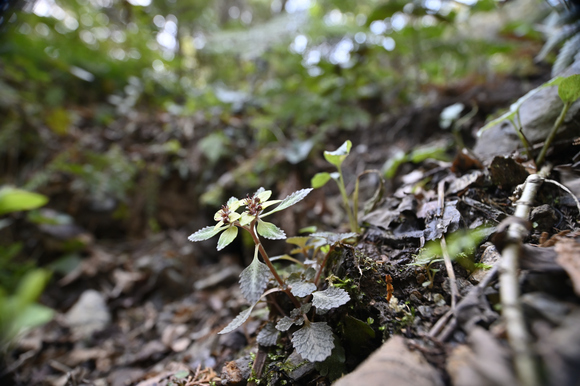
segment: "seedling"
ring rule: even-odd
[[[244,310],[227,326],[219,334],[231,332],[241,326],[249,317],[253,309],[260,300],[273,277],[277,284],[277,289],[283,291],[293,303],[295,309],[275,323],[269,323],[258,335],[258,343],[265,346],[275,345],[279,333],[288,331],[293,325],[303,326],[292,334],[291,340],[296,350],[303,358],[313,362],[322,361],[329,357],[335,345],[331,327],[325,322],[313,322],[314,313],[310,311],[314,307],[316,315],[323,315],[330,310],[346,303],[351,299],[345,290],[331,286],[324,290],[318,290],[318,281],[327,259],[320,265],[318,273],[310,268],[293,274],[286,280],[278,273],[260,241],[260,236],[270,239],[286,239],[285,232],[272,223],[265,222],[263,218],[296,204],[308,195],[312,189],[302,189],[291,194],[283,200],[268,200],[273,192],[261,188],[253,195],[241,200],[233,197],[215,214],[214,218],[218,223],[214,226],[208,226],[189,236],[189,240],[194,242],[208,239],[221,233],[216,249],[220,250],[228,245],[238,236],[238,227],[249,232],[256,246],[253,261],[240,275],[240,289],[251,306]],[[305,242],[300,250],[306,252]],[[258,253],[262,256],[264,263],[259,260]],[[246,208],[242,213],[237,212],[241,208]]]
[[[529,99],[543,88],[558,85],[558,94],[564,104],[560,114],[545,141],[542,149],[536,160],[536,164],[537,168],[541,167],[544,161],[546,153],[555,136],[562,125],[566,115],[570,107],[580,96],[580,75],[572,75],[568,77],[556,77],[529,92],[511,105],[509,111],[488,123],[478,131],[477,135],[481,136],[483,132],[500,123],[507,120],[512,124],[530,159],[532,157],[531,146],[529,142],[523,133],[520,120],[519,111],[524,102]]]
[[[351,141],[347,139],[337,150],[330,152],[325,150],[324,156],[327,161],[336,167],[337,172],[329,173],[326,172],[318,173],[311,179],[311,184],[314,189],[322,187],[331,179],[336,182],[340,191],[342,199],[349,221],[351,232],[356,233],[360,233],[360,228],[358,224],[359,187],[360,178],[365,174],[376,173],[379,177],[380,185],[375,194],[368,202],[368,211],[372,210],[372,208],[380,199],[382,195],[382,181],[380,178],[380,173],[376,170],[367,170],[360,174],[357,178],[354,191],[352,195],[352,205],[350,204],[345,185],[342,169],[342,164],[350,152],[352,145]]]

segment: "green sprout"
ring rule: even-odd
[[[379,171],[375,170],[369,170],[365,171],[358,176],[356,181],[355,188],[352,195],[352,205],[350,204],[345,185],[342,169],[342,164],[350,152],[352,145],[351,141],[347,139],[337,150],[330,152],[325,150],[324,157],[329,163],[336,167],[337,171],[332,173],[324,172],[318,173],[311,179],[311,184],[314,189],[323,187],[331,178],[337,183],[349,221],[351,232],[356,233],[360,233],[360,228],[358,222],[359,188],[360,178],[364,175],[371,173],[376,173],[379,177],[380,184],[376,192],[366,205],[365,211],[367,212],[371,210],[381,198],[383,186]]]

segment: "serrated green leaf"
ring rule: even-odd
[[[268,239],[276,240],[277,239],[285,239],[286,237],[285,232],[272,223],[261,221],[263,220],[259,219],[257,225],[257,230],[258,234]]]
[[[190,241],[195,242],[206,240],[216,235],[220,232],[224,230],[227,226],[221,227],[220,227],[216,229],[215,226],[208,226],[199,230],[188,237],[189,242]]]
[[[305,326],[293,333],[291,340],[295,349],[303,358],[312,362],[319,362],[324,360],[331,355],[332,350],[334,347],[334,340],[331,327],[325,322],[312,322],[305,325]]]
[[[218,241],[217,248],[218,251],[221,250],[231,243],[236,237],[238,233],[238,228],[235,226],[231,226],[223,232]]]
[[[282,210],[294,205],[306,197],[313,189],[311,187],[306,189],[302,189],[292,193],[282,200],[278,206],[267,213],[260,215],[263,217]]]
[[[48,202],[48,198],[46,196],[36,193],[20,189],[9,187],[0,188],[0,216],[11,212],[35,209],[44,205]]]
[[[326,172],[322,172],[314,175],[314,176],[311,180],[311,184],[312,188],[316,189],[321,187],[325,185],[331,178],[330,174]]]
[[[271,273],[267,265],[259,261],[256,253],[251,264],[242,271],[239,282],[241,291],[243,295],[250,303],[254,303],[258,301],[262,295],[266,287],[271,276]]]
[[[315,284],[310,282],[301,281],[298,281],[291,283],[291,291],[294,296],[301,297],[305,297],[313,293],[316,289],[317,288]]]
[[[580,74],[576,74],[570,76],[563,79],[559,85],[558,89],[558,93],[563,102],[567,103],[571,103],[577,100],[580,96]]]
[[[295,319],[285,316],[277,322],[276,326],[275,326],[278,331],[282,331],[282,332],[286,331],[295,323]]]
[[[318,313],[325,312],[329,310],[340,306],[346,303],[350,300],[349,294],[344,290],[340,288],[334,287],[330,287],[326,289],[327,290],[314,292],[313,295],[312,303],[316,308]]]
[[[235,330],[243,324],[249,317],[256,303],[255,302],[252,306],[247,309],[243,310],[238,316],[223,329],[219,332],[217,333],[220,334],[225,334],[231,332]]]
[[[259,345],[267,347],[276,345],[277,339],[279,335],[279,331],[275,327],[274,323],[268,322],[257,335],[257,341]]]
[[[332,152],[325,151],[324,156],[327,161],[338,168],[339,168],[349,154],[352,146],[352,142],[348,140],[342,144],[338,149]]]

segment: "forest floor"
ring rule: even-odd
[[[328,385],[342,374],[351,374],[337,382],[341,385],[380,385],[388,378],[391,385],[517,385],[513,350],[507,338],[508,327],[501,313],[498,274],[506,227],[513,218],[516,188],[535,170],[518,152],[484,160],[467,152],[451,150],[447,161],[435,156],[413,161],[411,157],[402,161],[395,176],[385,183],[385,195],[372,211],[360,216],[363,230],[357,239],[335,243],[323,287],[331,283],[348,291],[351,301],[326,315],[338,342],[331,359],[322,365],[301,360],[293,351],[289,335],[283,334],[270,349],[257,344],[256,337],[269,318],[277,317],[266,305],[284,301],[273,299],[259,303],[246,323],[230,334],[217,335],[247,304],[239,289],[238,278],[249,259],[242,243],[217,255],[214,238],[200,247],[186,239],[193,232],[212,223],[212,215],[199,211],[197,220],[129,241],[99,238],[89,230],[79,234],[88,239],[81,258],[66,275],[56,274],[40,300],[57,311],[53,321],[20,337],[7,359],[2,382],[24,385],[181,385],[246,384],[254,370],[254,384]],[[530,337],[529,346],[542,385],[575,385],[580,375],[580,233],[577,203],[557,185],[544,183],[535,200],[523,249],[518,281],[522,294],[519,298]],[[340,133],[326,150],[333,150],[349,137],[355,145],[344,165],[348,189],[353,190],[354,177],[365,170],[381,168],[384,162],[401,151],[416,155],[439,148],[448,149],[454,135],[436,128],[442,108],[457,102],[478,102],[481,110],[460,131],[468,146],[474,146],[474,132],[494,109],[504,108],[546,77],[534,80],[505,79],[493,86],[449,89],[437,94],[437,103],[424,107],[410,107],[355,133]],[[326,188],[314,191],[289,214],[273,219],[292,236],[302,227],[314,224],[327,231],[348,232],[338,191]],[[314,167],[295,167],[279,193],[305,188],[300,181],[309,181],[313,171],[327,171],[320,154]],[[550,159],[557,165],[569,164],[579,149],[567,140]],[[167,182],[165,208],[175,203],[177,213],[188,194]],[[52,244],[64,238],[49,229],[42,238],[43,248],[59,249]],[[369,176],[361,186],[361,196],[371,197],[378,181]],[[266,245],[287,253],[281,240]],[[443,261],[447,250],[453,262]],[[68,200],[61,192],[57,200]],[[375,355],[357,369],[375,351]],[[559,172],[549,178],[559,179]]]

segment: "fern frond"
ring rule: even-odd
[[[552,76],[554,76],[562,71],[569,65],[573,62],[575,56],[580,50],[580,33],[578,33],[565,42],[557,57],[552,69]]]

